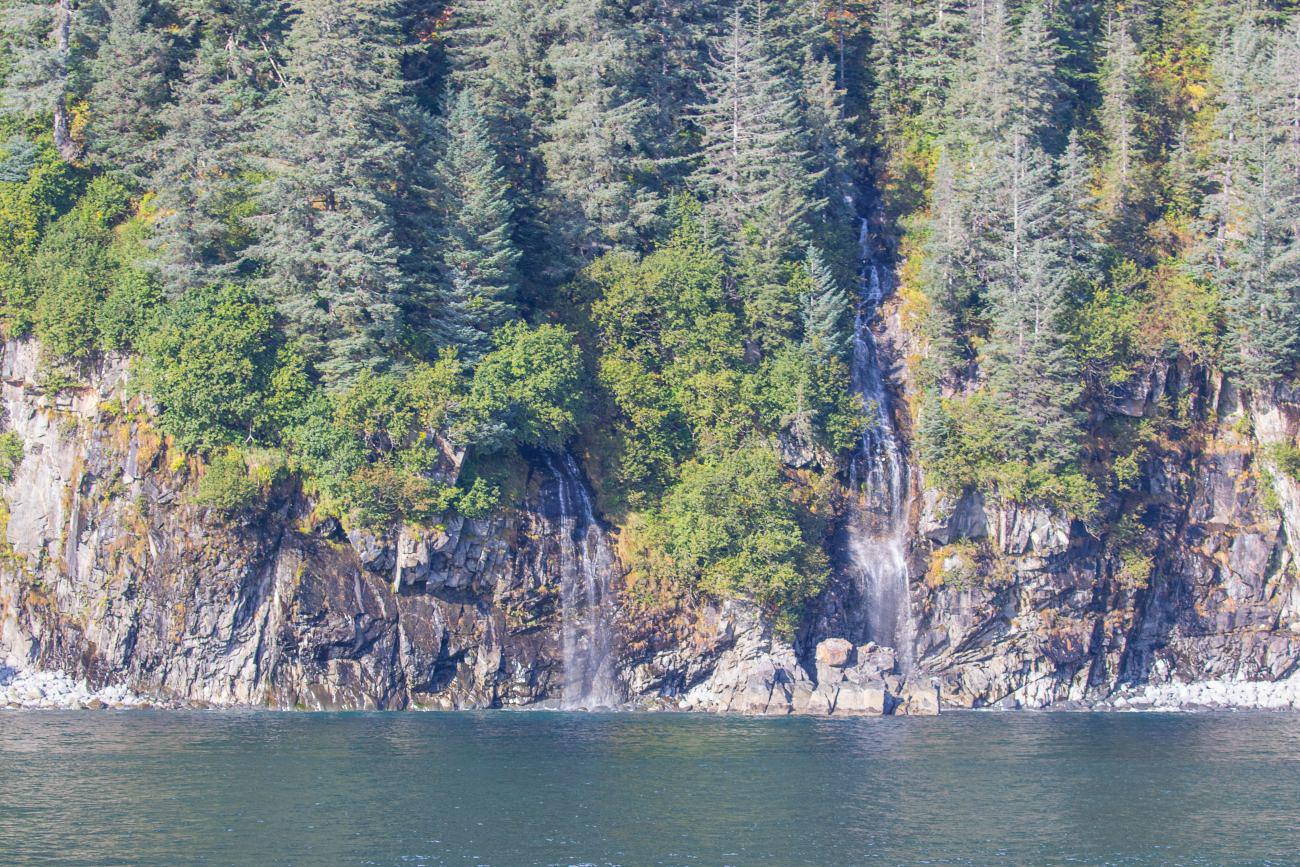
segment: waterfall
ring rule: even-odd
[[[593,501],[576,461],[568,452],[557,458],[548,457],[547,461],[558,487],[560,536],[559,545],[561,576],[563,683],[562,707],[574,709],[589,709],[614,707],[620,704],[615,686],[613,670],[615,662],[613,632],[614,609],[609,583],[615,569],[615,560],[602,527],[596,518]]]
[[[861,297],[855,322],[852,373],[853,388],[862,398],[868,420],[862,434],[860,451],[850,465],[850,486],[856,496],[845,525],[848,564],[858,598],[857,630],[862,640],[895,648],[900,667],[906,674],[912,663],[914,633],[909,601],[906,538],[910,491],[906,466],[897,435],[875,343],[869,325],[878,311],[890,273],[878,260],[869,235],[869,222],[862,220],[859,241],[862,254]]]

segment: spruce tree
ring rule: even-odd
[[[653,225],[658,204],[652,169],[650,142],[653,130],[647,101],[634,94],[645,73],[633,63],[642,54],[635,42],[639,35],[615,3],[605,0],[567,0],[559,12],[560,31],[546,58],[554,76],[553,109],[540,148],[547,172],[550,225],[559,231],[563,245],[589,259],[613,247],[631,247]]]
[[[386,368],[398,356],[404,333],[404,309],[429,310],[438,294],[429,255],[434,246],[432,227],[431,123],[416,102],[400,67],[405,49],[395,0],[374,0],[363,4],[334,0],[305,0],[290,32],[285,97],[275,108],[266,131],[265,168],[269,176],[259,189],[254,224],[263,234],[250,253],[265,269],[264,288],[280,305],[291,331],[330,383],[345,383],[363,371]],[[443,335],[416,333],[416,339],[446,340]],[[421,322],[420,332],[436,328],[438,321]]]
[[[452,68],[450,85],[456,92],[471,90],[485,116],[497,154],[507,178],[509,194],[516,217],[514,240],[523,258],[524,291],[530,300],[539,300],[558,281],[567,276],[570,258],[555,242],[546,224],[546,170],[540,147],[551,109],[548,93],[551,74],[546,58],[553,22],[545,0],[467,0],[453,8],[447,46]]]
[[[1081,144],[1077,130],[1072,130],[1068,137],[1066,147],[1058,161],[1056,194],[1057,200],[1057,234],[1060,242],[1063,266],[1068,272],[1067,282],[1072,294],[1077,295],[1100,276],[1101,249],[1098,241],[1099,223],[1093,191],[1093,172],[1091,164]]]
[[[1247,20],[1236,27],[1216,58],[1215,69],[1220,81],[1221,101],[1216,120],[1218,146],[1217,189],[1206,199],[1204,214],[1209,232],[1204,257],[1207,272],[1223,292],[1228,323],[1228,366],[1250,388],[1265,389],[1293,372],[1300,357],[1300,196],[1292,138],[1295,91],[1288,35],[1279,43],[1272,33]]]
[[[1102,88],[1103,98],[1099,114],[1102,139],[1106,148],[1106,158],[1102,168],[1102,213],[1112,228],[1112,238],[1131,243],[1133,236],[1140,232],[1140,215],[1135,200],[1137,193],[1137,179],[1141,158],[1137,133],[1136,103],[1140,81],[1140,58],[1127,21],[1120,19],[1111,22],[1107,43]]]
[[[813,186],[821,177],[808,169],[809,157],[802,140],[797,108],[791,89],[769,61],[755,27],[737,11],[733,14],[727,34],[716,42],[703,87],[704,101],[694,115],[701,132],[701,160],[691,180],[704,196],[707,208],[726,229],[735,232],[747,224],[757,225],[764,245],[783,246],[804,241],[809,214],[819,204],[814,198]]]
[[[836,356],[844,353],[851,343],[847,325],[849,318],[849,300],[817,248],[809,245],[804,263],[809,283],[809,292],[804,298],[802,316],[804,345],[820,356]]]
[[[97,4],[72,0],[45,0],[41,2],[13,2],[3,11],[3,33],[11,55],[2,90],[5,109],[31,117],[49,114],[52,119],[52,134],[54,143],[64,161],[74,162],[80,159],[84,145],[72,137],[69,100],[83,94],[88,84],[88,66],[94,55],[94,33],[98,11]]]
[[[991,334],[981,363],[990,386],[1016,409],[1017,430],[1013,439],[1033,457],[1063,468],[1076,458],[1080,432],[1070,408],[1078,396],[1077,370],[1069,354],[1061,320],[1070,273],[1060,226],[1060,199],[1053,183],[1052,160],[1022,134],[1011,136],[997,155],[990,198],[985,201],[993,214],[979,242],[984,263]]]
[[[93,158],[101,164],[115,168],[137,183],[144,183],[152,170],[153,142],[161,132],[160,111],[169,96],[169,81],[174,59],[172,42],[156,24],[158,14],[146,0],[112,0],[109,10],[109,28],[92,65],[93,83],[88,97],[91,109],[90,142]]]
[[[159,113],[163,132],[156,145],[156,167],[150,185],[156,192],[159,215],[152,240],[164,285],[173,296],[197,286],[224,281],[234,276],[241,262],[242,249],[252,239],[238,217],[253,194],[254,149],[260,116],[279,94],[281,61],[273,51],[280,46],[267,40],[283,28],[283,4],[277,0],[242,0],[212,8],[209,0],[204,0],[186,13],[201,18],[199,47],[186,67],[173,102]]]
[[[491,142],[489,130],[471,92],[458,94],[448,115],[439,174],[444,229],[440,249],[444,273],[449,286],[445,316],[453,339],[460,346],[461,357],[474,362],[492,347],[491,334],[514,316],[520,254],[512,239],[513,210],[505,193],[506,181]]]

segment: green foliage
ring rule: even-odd
[[[39,245],[48,226],[71,206],[80,192],[83,182],[81,174],[60,159],[52,148],[44,147],[39,150],[23,181],[0,182],[0,261],[7,266],[20,266],[27,261]]]
[[[143,270],[129,267],[121,270],[117,279],[107,295],[99,305],[95,315],[95,324],[101,346],[106,349],[121,351],[133,350],[149,323],[153,312],[165,302],[165,297],[150,274]]]
[[[1263,449],[1264,456],[1280,471],[1293,482],[1300,482],[1300,448],[1291,442],[1271,444]]]
[[[1153,571],[1156,547],[1148,532],[1137,515],[1127,512],[1112,528],[1108,541],[1109,549],[1118,562],[1115,576],[1121,586],[1132,592],[1147,588]]]
[[[507,432],[522,444],[554,449],[561,448],[577,429],[577,420],[583,405],[583,374],[580,353],[572,334],[561,326],[547,325],[530,328],[522,323],[513,323],[499,330],[495,336],[496,349],[486,355],[475,369],[468,399],[469,412],[475,419],[487,443],[503,444]]]
[[[863,406],[852,390],[848,366],[841,357],[822,355],[807,344],[784,346],[766,366],[763,398],[769,407],[768,423],[777,429],[794,425],[805,426],[813,433],[815,441],[823,444],[835,452],[847,452],[858,445],[863,423]]]
[[[416,522],[430,522],[451,507],[456,497],[456,490],[387,462],[362,465],[349,478],[345,486],[345,500],[352,520],[362,528],[379,529],[392,525],[403,518]]]
[[[15,473],[25,454],[24,443],[21,436],[12,430],[0,435],[0,482],[6,483],[12,480]]]
[[[827,577],[827,564],[819,546],[820,538],[791,500],[789,484],[782,476],[779,459],[770,447],[756,440],[718,458],[696,459],[682,467],[680,482],[666,494],[660,511],[652,516],[650,530],[678,571],[678,579],[711,595],[751,597],[770,612],[781,614],[787,627],[795,621],[802,605],[820,591]]]
[[[156,400],[162,425],[185,448],[273,438],[266,412],[281,355],[271,311],[243,287],[224,286],[194,291],[163,310],[152,327],[138,343],[143,356],[140,368],[142,387]]]
[[[918,444],[922,464],[932,485],[956,495],[968,489],[977,489],[1019,503],[1044,502],[1086,521],[1096,516],[1101,499],[1095,483],[1084,475],[1077,465],[1051,463],[1043,457],[1036,460],[1015,432],[1023,428],[1013,408],[982,390],[968,397],[941,398],[933,394],[927,396],[922,412]]]
[[[230,513],[249,509],[258,499],[263,490],[238,449],[226,447],[215,455],[200,478],[195,495],[195,502],[202,506]]]

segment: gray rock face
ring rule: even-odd
[[[1300,485],[1277,474],[1262,474],[1263,443],[1293,441],[1298,431],[1296,410],[1264,401],[1248,408],[1218,380],[1202,378],[1192,370],[1173,368],[1153,372],[1118,409],[1136,415],[1155,413],[1158,404],[1183,400],[1207,432],[1172,449],[1153,453],[1141,468],[1141,483],[1123,502],[1104,503],[1112,522],[1128,514],[1133,538],[1095,537],[1087,529],[1040,510],[988,503],[989,544],[973,545],[979,568],[953,580],[939,567],[914,586],[913,602],[918,621],[918,669],[939,679],[943,701],[952,705],[1041,707],[1062,702],[1098,703],[1117,693],[1161,684],[1202,682],[1269,683],[1285,679],[1300,663],[1300,594],[1292,545],[1300,526]],[[946,553],[957,538],[934,534],[918,553],[940,566],[960,559]]]
[[[119,683],[146,694],[190,702],[320,708],[472,707],[536,702],[555,696],[559,687],[556,538],[549,525],[544,479],[535,480],[530,497],[519,509],[492,522],[451,521],[431,531],[402,530],[390,539],[360,532],[345,540],[330,525],[310,528],[310,505],[292,486],[275,489],[254,515],[227,517],[192,504],[192,463],[179,458],[149,422],[146,408],[126,393],[127,366],[121,358],[105,359],[86,388],[52,398],[40,389],[35,345],[9,342],[0,357],[4,426],[22,436],[27,453],[7,491],[8,517],[0,576],[0,645],[33,669],[62,670],[96,688]]]

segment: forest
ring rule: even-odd
[[[1171,402],[1155,420],[1111,413],[1113,394],[1160,359],[1178,358],[1226,374],[1243,392],[1273,395],[1294,387],[1300,351],[1300,3],[1241,0],[480,0],[4,0],[0,39],[0,325],[6,338],[38,338],[49,391],[78,387],[103,352],[130,353],[134,383],[178,448],[202,460],[198,502],[232,514],[255,508],[272,486],[293,481],[348,528],[434,525],[451,513],[479,519],[517,502],[538,454],[568,449],[578,455],[633,570],[715,597],[745,596],[787,620],[822,588],[850,462],[874,413],[854,394],[850,367],[867,221],[870,251],[897,270],[897,312],[912,339],[907,410],[919,472],[941,490],[1046,506],[1125,543],[1130,581],[1143,581],[1140,517],[1125,506],[1145,453],[1187,434],[1189,408]],[[1300,452],[1277,449],[1274,471],[1300,474]],[[792,441],[816,457],[794,467],[783,455]]]

